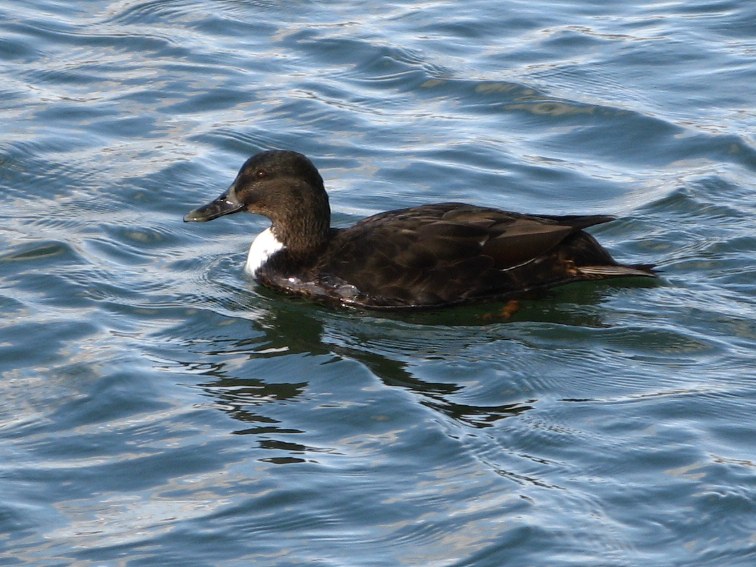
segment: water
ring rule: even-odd
[[[745,1],[641,2],[330,2],[62,2],[30,0],[0,6],[0,191],[0,306],[0,563],[11,565],[355,565],[514,566],[752,565],[756,560],[756,426],[756,237],[754,233],[756,3]],[[266,224],[262,218],[235,216],[200,225],[182,223],[182,214],[225,190],[246,156],[271,146],[295,149],[312,157],[326,179],[338,225],[381,210],[434,201],[461,200],[533,213],[618,213],[622,220],[592,230],[620,261],[659,264],[662,282],[569,286],[524,302],[511,320],[491,318],[492,304],[403,317],[339,311],[288,299],[252,285],[241,272],[247,245]]]

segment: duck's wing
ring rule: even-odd
[[[443,203],[393,211],[372,216],[341,232],[339,240],[352,250],[344,256],[358,255],[364,259],[376,253],[385,261],[394,262],[405,267],[420,265],[428,267],[436,261],[457,261],[477,256],[486,256],[498,270],[521,264],[548,253],[568,237],[584,228],[609,221],[615,217],[603,215],[583,216],[535,216],[457,203]],[[357,248],[363,248],[358,254]]]

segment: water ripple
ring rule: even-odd
[[[0,551],[22,563],[188,562],[249,564],[532,565],[739,564],[752,555],[753,424],[756,311],[754,292],[752,66],[754,6],[746,2],[544,5],[532,2],[398,3],[370,11],[355,3],[303,4],[129,0],[88,5],[35,2],[0,6],[2,88],[0,306],[0,492]],[[432,201],[462,200],[539,213],[616,213],[622,218],[593,232],[623,262],[655,262],[662,270],[658,284],[575,285],[520,300],[519,311],[502,318],[497,303],[410,316],[337,311],[280,296],[253,284],[240,272],[247,246],[266,221],[241,215],[201,225],[182,223],[184,212],[225,190],[247,155],[273,146],[309,153],[327,180],[336,224],[347,225],[369,213]]]

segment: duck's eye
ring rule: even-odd
[[[262,179],[268,176],[268,172],[266,170],[262,169],[257,169],[254,174],[257,179]]]

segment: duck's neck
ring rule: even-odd
[[[330,238],[330,208],[325,190],[309,196],[308,202],[303,202],[298,207],[285,208],[282,214],[271,219],[272,223],[271,230],[276,239],[284,246],[289,253],[296,256],[312,254],[325,246]]]

